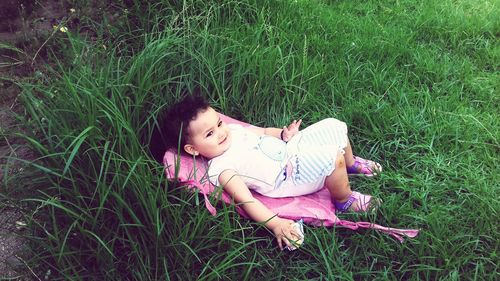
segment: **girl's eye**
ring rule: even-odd
[[[219,127],[223,126],[222,125],[222,121],[219,121],[218,126]]]
[[[209,137],[213,135],[213,131],[211,131],[207,133],[206,137]]]

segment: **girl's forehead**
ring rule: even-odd
[[[205,133],[205,131],[210,130],[212,127],[217,125],[219,119],[219,115],[217,113],[213,108],[209,107],[207,110],[199,112],[194,120],[191,121],[189,125],[189,133],[192,134],[196,134]]]

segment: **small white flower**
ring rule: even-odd
[[[27,226],[27,224],[25,222],[21,221],[16,221],[15,224],[16,224],[16,228],[19,230]]]
[[[51,270],[49,269],[48,269],[44,277],[45,280],[48,280],[51,274]]]

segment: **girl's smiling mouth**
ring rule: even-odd
[[[220,145],[226,142],[226,141],[228,137],[227,135],[226,135],[223,140],[219,142],[219,146]]]

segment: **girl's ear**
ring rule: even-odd
[[[184,150],[189,154],[194,156],[198,156],[199,154],[199,152],[195,149],[193,145],[189,144],[185,144],[184,146]]]

